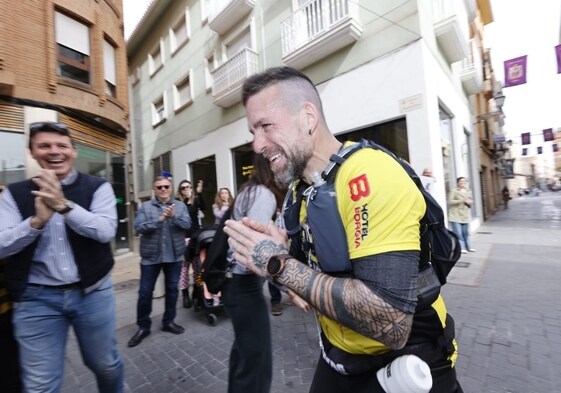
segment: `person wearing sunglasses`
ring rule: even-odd
[[[37,122],[29,125],[29,151],[40,167],[36,177],[8,185],[0,198],[0,258],[9,260],[5,267],[5,285],[14,303],[13,322],[19,349],[22,376],[25,392],[60,391],[63,378],[66,342],[70,325],[75,332],[85,364],[95,375],[99,392],[123,392],[123,364],[117,348],[115,312],[115,299],[111,277],[111,271],[114,264],[110,243],[116,234],[117,222],[116,199],[111,184],[103,179],[80,172],[74,168],[77,152],[67,126],[61,123],[49,122]]]
[[[162,270],[165,278],[165,310],[163,316],[161,330],[174,334],[182,334],[185,328],[175,323],[179,278],[185,250],[185,231],[191,227],[191,220],[184,203],[171,197],[173,190],[171,180],[163,176],[157,176],[153,183],[154,198],[143,203],[137,212],[135,219],[135,229],[141,235],[140,248],[141,261],[140,266],[141,270],[137,308],[137,320],[138,330],[128,342],[128,347],[134,347],[140,344],[151,332],[151,317],[153,293],[156,281]]]
[[[187,248],[185,254],[185,262],[182,266],[179,284],[183,297],[183,308],[190,308],[193,304],[189,292],[189,269],[192,264],[192,260],[194,256],[194,251],[190,241],[200,228],[199,215],[205,210],[206,206],[202,196],[203,188],[203,180],[199,180],[195,191],[192,184],[189,180],[182,180],[179,184],[176,199],[185,203],[191,220],[191,227],[185,233],[186,242]],[[195,282],[196,272],[196,268],[193,264],[193,283]]]

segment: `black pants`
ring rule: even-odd
[[[245,275],[235,275],[226,281],[222,289],[222,299],[224,308],[231,320],[235,336],[230,355],[229,364],[228,393],[269,393],[272,380],[272,347],[270,323],[268,308],[263,291],[264,279],[253,274]]]
[[[4,314],[0,314],[0,347],[1,351],[0,360],[0,392],[5,393],[18,393],[22,392],[22,384],[20,374],[20,366],[17,342],[16,341],[14,335],[12,321],[12,311],[10,310]]]
[[[334,370],[328,365],[320,354],[320,358],[318,362],[309,393],[385,393],[378,381],[376,374],[377,370],[373,370],[359,375],[347,376],[340,374]],[[433,385],[430,393],[464,393],[456,379],[456,372],[454,368],[447,368],[432,373]]]

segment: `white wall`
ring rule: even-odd
[[[420,40],[389,54],[323,83],[318,87],[323,103],[328,125],[334,134],[350,131],[406,116],[411,166],[420,173],[424,167],[431,167],[437,179],[443,177],[440,136],[439,102],[443,103],[454,115],[453,123],[454,141],[464,140],[464,128],[472,131],[471,118],[466,99],[459,83],[451,80],[449,70],[443,70],[430,49]],[[230,149],[252,141],[245,117],[208,134],[173,151],[174,163],[173,172],[175,176],[188,178],[188,163],[216,153],[217,183],[233,189],[234,173]],[[443,181],[436,182],[436,198],[442,206],[447,206]],[[456,146],[454,153],[458,170],[463,171],[460,152],[461,146]],[[414,105],[405,111],[400,105],[401,101],[413,97]],[[477,150],[475,146],[471,149],[475,156],[472,161],[476,160]],[[474,189],[474,195],[480,195],[479,191]]]

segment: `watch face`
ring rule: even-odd
[[[271,276],[275,276],[279,271],[281,267],[281,262],[279,257],[278,256],[274,256],[272,257],[271,257],[267,265],[267,271]]]

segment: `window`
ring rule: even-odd
[[[161,47],[162,49],[162,43],[160,40],[160,42],[153,51],[149,54],[148,59],[149,70],[150,76],[153,76],[164,64]]]
[[[171,173],[171,152],[167,152],[157,157],[152,160],[153,168],[153,177],[162,176],[166,173]]]
[[[212,74],[216,67],[216,57],[214,53],[214,52],[208,55],[207,55],[204,61],[205,65],[205,85],[207,92],[211,90],[212,88],[213,82],[213,78]]]
[[[90,48],[89,27],[59,12],[55,12],[55,36],[57,44],[57,75],[84,83],[90,84]]]
[[[161,96],[152,103],[152,124],[154,128],[161,123],[166,120],[167,116],[165,93]]]
[[[25,168],[25,162],[26,140],[24,133],[0,131],[0,139],[2,142],[0,145],[0,185],[5,185],[26,179]]]
[[[115,47],[111,43],[104,39],[103,45],[104,55],[104,66],[105,88],[105,93],[113,97],[116,97],[116,66]]]
[[[252,39],[250,26],[246,26],[243,30],[227,39],[224,45],[225,49],[226,58],[229,59],[233,57],[238,53],[244,49],[253,47],[252,43]]]
[[[183,46],[188,40],[190,36],[189,21],[189,12],[187,7],[184,15],[180,18],[178,22],[170,29],[170,45],[171,53],[173,54]]]
[[[187,106],[192,102],[192,96],[191,71],[189,74],[184,77],[178,82],[173,86],[174,110],[177,112],[181,110]]]

